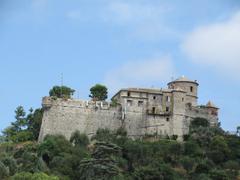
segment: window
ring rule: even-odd
[[[156,99],[156,96],[153,96],[153,99]]]
[[[169,107],[166,107],[166,112],[169,112]]]
[[[138,101],[138,107],[142,107],[143,105],[143,101]]]
[[[152,113],[155,114],[156,110],[156,108],[154,107],[152,107]]]
[[[128,98],[131,94],[130,92],[127,92],[127,93]]]
[[[191,108],[192,104],[190,103],[185,104],[190,108]]]
[[[132,106],[132,100],[127,100],[127,106]]]
[[[170,96],[166,96],[166,101],[169,102],[170,102]]]
[[[159,102],[162,102],[162,96],[159,96]]]
[[[184,98],[182,98],[182,101],[184,101]]]
[[[168,116],[166,119],[167,123],[169,120]]]
[[[190,92],[193,92],[193,87],[191,85],[190,90]]]

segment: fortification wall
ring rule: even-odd
[[[194,118],[198,117],[208,119],[210,124],[211,125],[213,126],[217,124],[218,120],[218,116],[214,114],[211,113],[211,109],[208,108],[204,106],[203,107],[199,106],[194,107],[188,108],[187,107],[186,116],[186,117],[194,119],[192,118]]]
[[[53,135],[60,134],[64,135],[68,140],[72,133],[77,130],[88,135],[90,137],[96,133],[99,128],[107,128],[111,130],[115,130],[121,127],[125,128],[129,137],[135,138],[139,138],[145,135],[177,135],[181,139],[183,135],[188,133],[191,120],[197,117],[208,119],[213,127],[218,122],[218,118],[212,109],[206,107],[194,106],[189,107],[185,106],[185,93],[175,91],[171,100],[173,105],[170,109],[170,112],[161,114],[148,114],[148,107],[145,101],[142,106],[138,106],[137,101],[132,101],[132,106],[128,106],[127,103],[123,103],[123,108],[120,104],[116,107],[111,107],[110,103],[104,102],[85,101],[68,99],[56,99],[49,97],[44,97],[42,103],[44,110],[42,124],[39,137],[39,141],[42,141],[47,134]]]
[[[165,136],[171,134],[170,129],[170,123],[172,120],[170,116],[151,115],[149,115],[148,114],[147,119],[145,126],[145,133],[148,135],[160,135]]]
[[[216,126],[218,122],[218,116],[216,115],[211,113],[211,109],[207,108],[209,107],[201,106],[198,106],[194,107],[187,107],[186,109],[186,113],[184,123],[185,129],[185,133],[186,135],[189,131],[189,127],[191,122],[194,118],[200,117],[198,118],[203,118],[209,120],[210,126]]]
[[[64,135],[68,139],[75,130],[79,130],[81,133],[85,133],[90,137],[96,133],[99,128],[107,128],[111,130],[115,130],[121,127],[125,128],[129,136],[133,138],[138,138],[145,134],[145,130],[143,127],[146,119],[145,115],[145,111],[139,111],[139,109],[129,108],[123,109],[119,106],[115,107],[111,107],[109,103],[75,100],[70,99],[66,100],[62,99],[55,99],[48,97],[44,97],[42,103],[44,110],[42,124],[39,137],[39,141],[42,141],[47,134],[53,135],[60,134]]]
[[[108,128],[114,130],[121,127],[121,115],[120,111],[117,107],[115,108],[110,107],[108,103],[106,104],[96,103],[85,101],[72,100],[68,100],[56,99],[56,100],[46,97],[43,100],[44,115],[43,116],[42,124],[39,137],[39,141],[42,141],[44,137],[48,134],[63,134],[66,138],[70,138],[71,134],[76,130],[78,130],[82,133],[86,133],[89,137],[96,133],[97,129],[102,128]]]

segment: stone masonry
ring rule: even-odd
[[[169,83],[167,89],[155,89],[133,88],[122,89],[111,98],[114,103],[99,101],[84,101],[73,99],[64,99],[49,97],[44,97],[42,103],[44,110],[42,124],[39,137],[39,141],[42,141],[47,134],[61,134],[65,136],[69,139],[71,135],[75,130],[79,130],[81,133],[85,133],[90,137],[95,134],[99,128],[107,128],[111,130],[115,130],[121,127],[125,128],[129,136],[135,139],[145,136],[167,136],[177,135],[179,140],[181,140],[184,134],[188,134],[190,122],[197,117],[206,118],[212,127],[218,124],[218,109],[214,104],[209,101],[206,105],[199,106],[197,102],[198,96],[198,82],[190,80],[184,77],[181,77]]]

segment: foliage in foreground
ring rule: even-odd
[[[10,126],[5,129],[2,133],[3,133],[3,137],[2,135],[3,140],[2,141],[12,142],[16,143],[28,141],[32,141],[37,140],[37,139],[39,135],[41,125],[43,113],[43,111],[42,109],[38,109],[34,110],[32,108],[30,109],[28,114],[27,114],[22,106],[20,106],[16,108],[15,113],[15,122],[12,122]]]
[[[125,179],[134,180],[153,180],[157,179],[170,180],[178,179],[200,180],[204,179],[215,180],[224,180],[239,179],[240,161],[240,137],[236,135],[230,135],[226,133],[218,127],[211,127],[203,120],[197,119],[191,123],[190,133],[182,143],[172,139],[160,139],[153,142],[142,140],[133,140],[127,137],[126,131],[122,128],[115,131],[111,131],[107,129],[99,129],[95,136],[94,135],[90,141],[85,134],[82,134],[78,131],[74,132],[69,141],[62,135],[46,136],[43,142],[39,144],[31,141],[21,142],[7,142],[0,144],[0,179],[27,180],[37,179],[62,180],[93,180],[97,179],[108,180],[106,179],[121,180]]]

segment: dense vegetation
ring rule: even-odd
[[[185,135],[183,141],[176,141],[177,136],[167,137],[159,137],[156,135],[151,136],[149,135],[141,139],[133,140],[127,137],[126,131],[122,128],[115,131],[111,131],[107,129],[99,129],[96,134],[90,139],[84,134],[78,131],[74,132],[69,140],[60,135],[47,135],[42,143],[37,142],[42,119],[43,109],[32,110],[31,108],[27,114],[20,105],[15,112],[15,120],[9,127],[4,130],[0,140],[0,179],[21,180],[117,180],[179,180],[183,179],[196,180],[225,180],[240,179],[240,127],[237,128],[237,133],[234,135],[224,132],[220,127],[210,127],[208,121],[204,119],[197,118],[191,122],[190,131],[189,135]],[[66,91],[61,88],[54,88],[50,91],[50,95],[57,97],[70,97],[73,92],[70,88]],[[106,99],[106,93],[101,89],[99,93],[92,92],[92,98]]]
[[[38,109],[34,110],[32,108],[30,109],[28,114],[26,116],[26,113],[22,106],[19,106],[15,111],[15,121],[11,123],[11,125],[5,129],[2,133],[3,133],[2,141],[12,142],[15,143],[27,141],[36,141],[38,138],[41,124],[42,120],[43,111],[42,109]]]
[[[40,143],[35,142],[34,131],[31,131],[32,123],[25,124],[28,122],[32,122],[39,118],[39,110],[32,111],[26,116],[23,109],[19,107],[16,111],[16,120],[11,127],[11,131],[17,130],[15,133],[4,133],[5,140],[0,144],[0,179],[26,180],[39,179],[55,180],[60,179],[64,180],[77,179],[89,180],[92,179],[111,179],[115,180],[126,179],[144,179],[148,180],[163,179],[169,180],[176,179],[192,179],[196,180],[209,179],[217,180],[240,179],[239,175],[240,165],[240,137],[236,135],[230,135],[226,133],[219,127],[209,127],[208,123],[203,119],[197,119],[192,122],[189,135],[184,137],[184,142],[179,142],[167,137],[160,139],[156,137],[147,137],[141,140],[133,140],[129,139],[124,129],[119,129],[116,131],[111,131],[107,129],[99,129],[96,135],[89,140],[87,136],[77,131],[73,133],[71,139],[67,140],[62,135],[50,136],[45,137],[44,141]],[[26,127],[22,130],[22,123]]]

